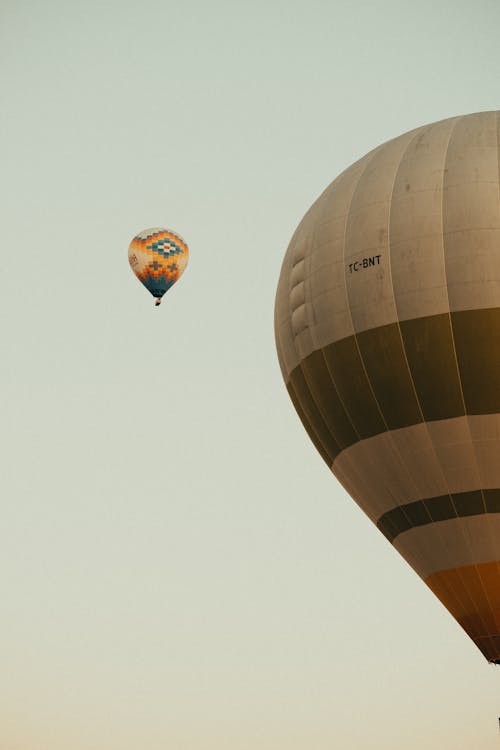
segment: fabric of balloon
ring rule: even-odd
[[[337,479],[449,610],[489,661],[500,663],[500,196],[499,169],[500,112],[486,112],[456,117],[418,128],[378,147],[342,173],[315,202],[297,228],[284,259],[276,297],[275,328],[279,360],[288,392],[309,436]]]
[[[137,277],[156,299],[157,306],[165,293],[181,276],[187,264],[189,251],[186,242],[177,234],[168,229],[152,228],[143,231],[134,237],[130,244],[128,254],[130,266]]]

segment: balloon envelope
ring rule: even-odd
[[[165,293],[181,276],[187,264],[189,251],[187,244],[179,235],[168,229],[160,228],[153,228],[144,230],[134,237],[129,246],[128,254],[130,266],[137,277],[157,300],[157,305]]]
[[[313,443],[343,486],[455,617],[489,661],[500,661],[500,195],[499,172],[500,112],[488,112],[453,118],[422,127],[381,145],[342,173],[311,207],[294,234],[285,257],[278,286],[275,313],[276,341],[281,368],[291,399]]]

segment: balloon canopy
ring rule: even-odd
[[[449,610],[489,661],[500,663],[500,201],[499,166],[500,112],[486,112],[448,119],[411,131],[376,148],[341,174],[314,203],[294,233],[284,260],[276,297],[275,328],[280,365],[290,397],[314,445],[342,485]]]
[[[133,238],[129,246],[128,254],[130,266],[137,277],[148,290],[156,299],[156,305],[160,304],[162,296],[181,276],[187,264],[189,251],[186,243],[179,235],[168,229],[158,228],[145,229]]]

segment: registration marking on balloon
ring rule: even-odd
[[[349,263],[347,267],[349,269],[349,273],[357,272],[361,270],[369,268],[380,265],[381,254],[372,256],[366,257],[358,261],[354,261],[353,263]]]

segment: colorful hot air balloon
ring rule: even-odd
[[[454,616],[490,662],[500,663],[500,193],[499,172],[500,112],[486,112],[449,119],[416,129],[380,146],[343,172],[313,204],[294,234],[285,257],[277,291],[275,321],[278,354],[287,389],[308,434],[338,480]]]
[[[129,246],[128,254],[130,266],[137,277],[156,299],[156,305],[160,305],[162,296],[181,276],[187,264],[189,251],[186,242],[177,234],[168,229],[160,228],[145,229],[133,238]]]

